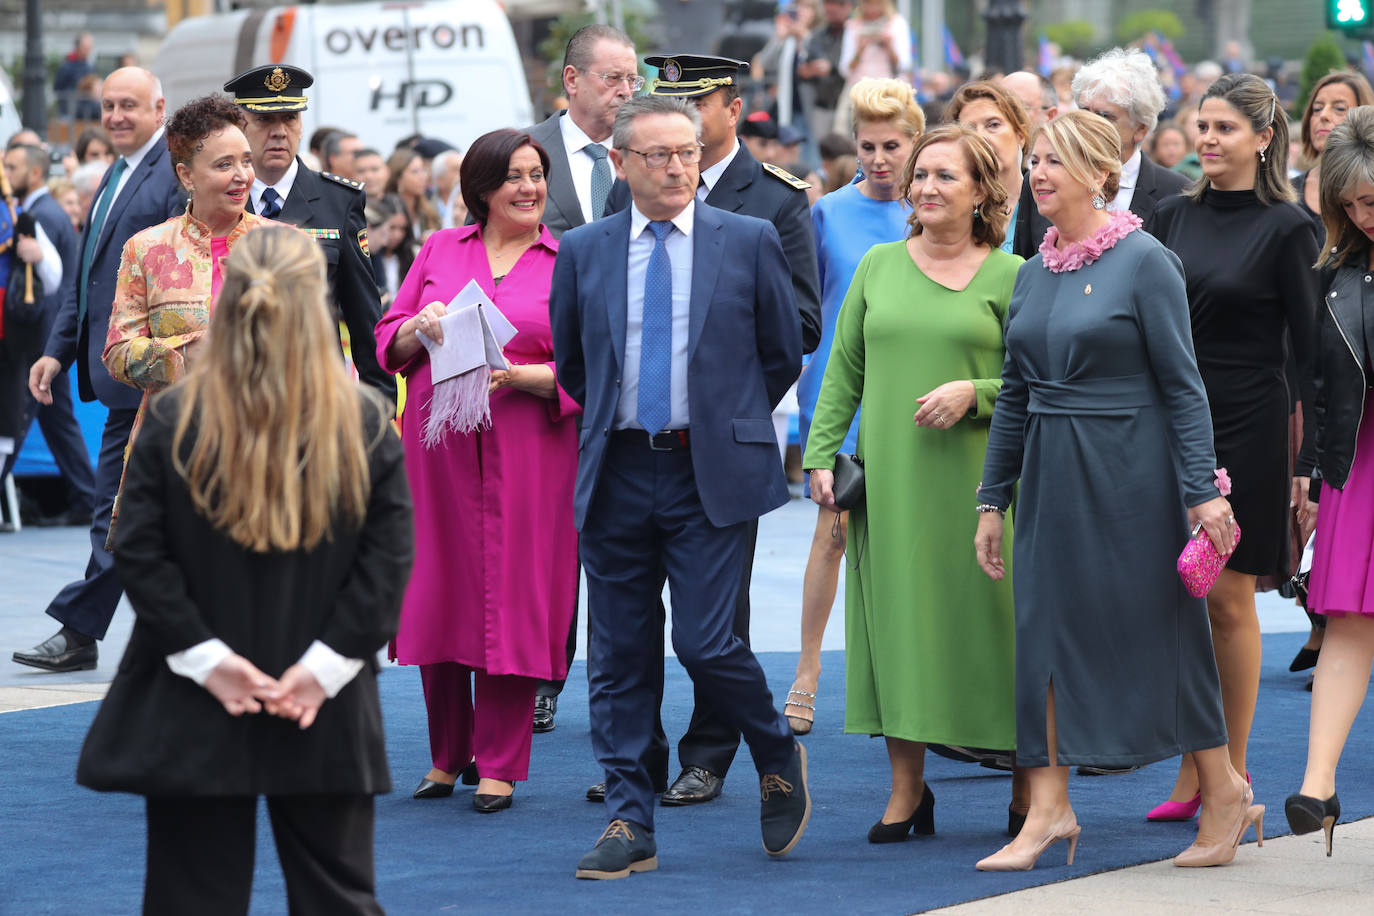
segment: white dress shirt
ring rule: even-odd
[[[704,202],[709,194],[738,153],[740,146],[739,140],[735,138],[731,149],[723,159],[706,169],[701,170],[700,175],[701,180],[698,187],[696,196],[698,200]]]
[[[291,164],[281,179],[272,186],[280,198],[280,204],[284,210],[285,206],[299,169],[299,160],[294,158]],[[263,212],[262,194],[269,185],[255,177],[250,192],[254,213],[259,215]]]
[[[362,660],[346,658],[319,640],[314,640],[297,663],[310,671],[328,698],[332,698],[362,670],[364,664]],[[234,652],[220,639],[214,638],[168,656],[166,660],[170,670],[176,674],[187,678],[202,686],[216,667]]]
[[[63,276],[63,265],[59,254],[41,224],[35,220],[35,238],[42,252],[42,259],[33,265],[46,295],[51,295],[60,289]],[[21,212],[30,212],[35,201],[49,192],[46,186],[40,186],[32,191],[21,203]],[[14,267],[18,268],[22,262],[16,258]]]
[[[569,165],[570,175],[577,198],[582,211],[584,222],[592,222],[594,217],[591,196],[591,183],[594,160],[584,149],[595,142],[573,120],[570,114],[559,118],[560,129]],[[608,151],[611,147],[611,137],[607,137],[600,145]],[[616,177],[608,158],[606,167],[611,170],[611,180]]]
[[[672,343],[670,373],[670,415],[667,429],[683,429],[689,426],[687,375],[687,355],[690,319],[690,300],[693,270],[693,232],[695,200],[671,221],[674,227],[664,241],[671,264],[672,288]],[[645,281],[648,265],[656,240],[646,218],[632,202],[627,269],[627,301],[626,334],[619,400],[615,412],[614,428],[643,428],[637,417]]]
[[[1107,210],[1113,212],[1128,210],[1132,202],[1141,167],[1142,153],[1138,148],[1133,155],[1122,166],[1119,189],[1116,195],[1107,205]]]

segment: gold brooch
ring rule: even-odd
[[[1085,295],[1090,295],[1092,292],[1092,285],[1088,283],[1085,287],[1084,292]]]
[[[276,92],[280,92],[286,89],[290,83],[290,79],[280,67],[275,67],[265,80],[265,86],[270,90]]]

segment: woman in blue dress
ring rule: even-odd
[[[819,347],[809,358],[798,381],[799,427],[803,454],[835,332],[836,318],[859,262],[872,246],[906,238],[910,204],[900,197],[900,176],[915,142],[925,128],[925,118],[910,85],[900,80],[871,78],[858,81],[851,90],[852,122],[861,172],[854,182],[821,198],[812,210],[822,290],[823,334]],[[812,728],[820,668],[820,648],[836,593],[840,565],[846,541],[847,513],[820,508],[804,577],[801,626],[801,655],[784,710],[795,734],[807,734]],[[846,453],[855,452],[859,419],[857,412],[841,449]]]

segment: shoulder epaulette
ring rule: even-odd
[[[795,189],[805,191],[811,187],[810,183],[771,163],[761,163],[762,167],[767,173],[789,185]]]
[[[364,189],[364,183],[335,174],[321,171],[319,174],[326,179],[354,190],[361,191]]]

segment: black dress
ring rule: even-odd
[[[1243,536],[1227,567],[1250,575],[1287,577],[1289,552],[1287,519],[1291,474],[1288,450],[1289,393],[1284,371],[1286,339],[1291,332],[1302,400],[1311,403],[1311,358],[1318,293],[1313,265],[1319,249],[1313,220],[1295,203],[1262,204],[1254,191],[1207,190],[1200,202],[1181,196],[1163,202],[1156,213],[1150,230],[1180,258],[1185,269],[1195,351],[1211,409],[1218,466],[1227,468],[1234,486],[1230,501]]]

